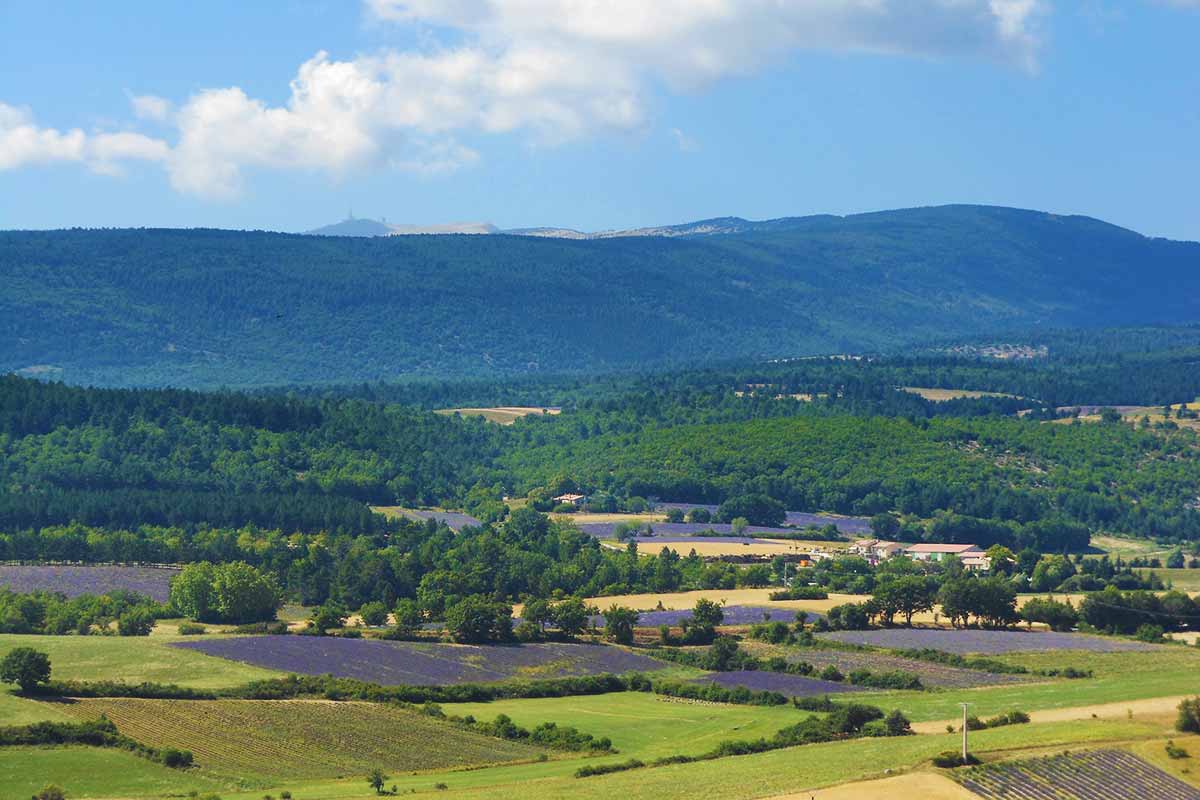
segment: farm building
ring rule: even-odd
[[[902,543],[873,539],[863,539],[857,541],[849,548],[850,552],[863,557],[873,565],[905,551],[906,546]]]
[[[561,505],[570,505],[578,507],[584,505],[588,500],[588,496],[581,494],[569,493],[565,493],[553,498],[555,503]]]
[[[909,546],[905,549],[905,553],[912,559],[920,561],[942,561],[949,556],[957,556],[966,568],[973,570],[987,569],[990,563],[982,549],[973,544],[945,544],[923,543]]]

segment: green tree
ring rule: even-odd
[[[213,594],[214,568],[212,563],[204,561],[187,565],[171,582],[169,596],[171,605],[182,615],[198,621],[214,621],[214,598]]]
[[[153,630],[155,623],[155,617],[152,611],[144,606],[131,608],[119,616],[117,622],[119,636],[148,636]]]
[[[537,626],[540,630],[544,630],[546,626],[554,621],[554,611],[549,601],[544,598],[534,598],[525,603],[522,613],[523,620]]]
[[[345,623],[348,611],[336,603],[327,603],[314,609],[311,614],[308,624],[309,629],[314,631],[319,635],[325,635],[329,629],[342,627]]]
[[[0,681],[17,684],[23,692],[30,692],[39,685],[50,680],[51,664],[47,654],[28,647],[22,646],[10,650],[0,662]]]
[[[905,618],[905,625],[911,626],[913,616],[918,613],[932,611],[936,597],[936,586],[927,576],[915,575],[904,575],[878,583],[874,597],[879,602],[882,616],[889,624],[895,614],[902,614]]]
[[[713,628],[721,624],[724,619],[724,614],[721,605],[705,598],[701,598],[697,602],[693,609],[692,618],[694,624],[705,627]]]
[[[387,622],[388,612],[387,607],[383,602],[377,601],[370,601],[363,604],[359,611],[359,614],[364,624],[368,626],[378,626],[383,625]]]
[[[786,518],[786,510],[783,504],[772,498],[762,494],[747,494],[730,498],[720,505],[717,512],[717,520],[724,522],[731,522],[737,518],[745,518],[749,524],[772,527],[782,525]]]
[[[395,621],[396,632],[403,636],[411,636],[419,629],[423,621],[423,615],[417,602],[408,597],[397,602],[393,614]]]
[[[1021,618],[1031,623],[1038,622],[1045,624],[1055,631],[1070,631],[1078,622],[1078,614],[1070,603],[1060,602],[1050,598],[1032,598],[1025,602],[1020,610]]]
[[[282,604],[282,593],[274,577],[244,562],[233,562],[220,565],[214,569],[213,590],[216,611],[222,621],[237,624],[273,620]]]
[[[446,630],[456,642],[477,644],[482,643],[507,641],[512,638],[511,606],[493,601],[483,595],[471,595],[449,607],[445,615]]]
[[[576,636],[583,632],[589,624],[592,611],[581,598],[570,598],[555,605],[552,610],[552,618],[554,623],[565,636]]]
[[[608,638],[620,644],[632,644],[634,628],[638,618],[638,613],[633,609],[616,605],[612,605],[609,609],[603,612],[605,620],[605,631]]]

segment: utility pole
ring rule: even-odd
[[[962,763],[966,765],[968,757],[968,740],[967,735],[968,731],[967,720],[967,709],[970,704],[965,702],[959,703],[962,708]]]

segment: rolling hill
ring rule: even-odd
[[[726,234],[705,229],[674,236],[650,235],[580,240],[508,235],[337,237],[212,230],[125,230],[0,231],[0,369],[106,385],[228,386],[387,379],[405,376],[623,369],[736,357],[781,357],[894,348],[925,341],[1043,327],[1094,327],[1200,321],[1200,244],[1152,239],[1098,220],[997,207],[947,206],[836,217],[818,216],[736,224]]]

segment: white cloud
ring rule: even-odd
[[[174,146],[137,134],[94,134],[38,128],[25,112],[0,106],[0,168],[42,161],[79,161],[98,171],[117,172],[122,162],[135,159],[165,162],[172,185],[179,191],[213,197],[236,196],[249,169],[306,170],[337,179],[358,170],[382,166],[427,175],[443,174],[476,163],[479,154],[458,140],[485,134],[521,133],[536,143],[556,143],[605,131],[633,131],[646,125],[650,95],[660,86],[689,91],[724,77],[750,74],[798,50],[877,53],[930,58],[976,57],[1034,70],[1039,46],[1038,21],[1048,0],[364,0],[370,16],[385,23],[422,26],[427,46],[412,50],[389,50],[340,61],[320,52],[299,67],[286,103],[273,106],[234,87],[206,89],[176,106],[155,95],[129,95],[136,117],[177,128]],[[677,129],[671,132],[681,150],[695,149],[696,143]]]
[[[65,132],[38,126],[30,111],[0,102],[0,171],[32,165],[60,162],[84,163],[89,169],[102,174],[120,174],[122,162],[133,160],[148,161],[163,161],[170,149],[165,142],[129,132],[87,134],[77,128]]]
[[[130,94],[129,98],[135,114],[140,119],[160,122],[167,121],[170,117],[173,109],[169,100],[153,95],[136,95]]]

